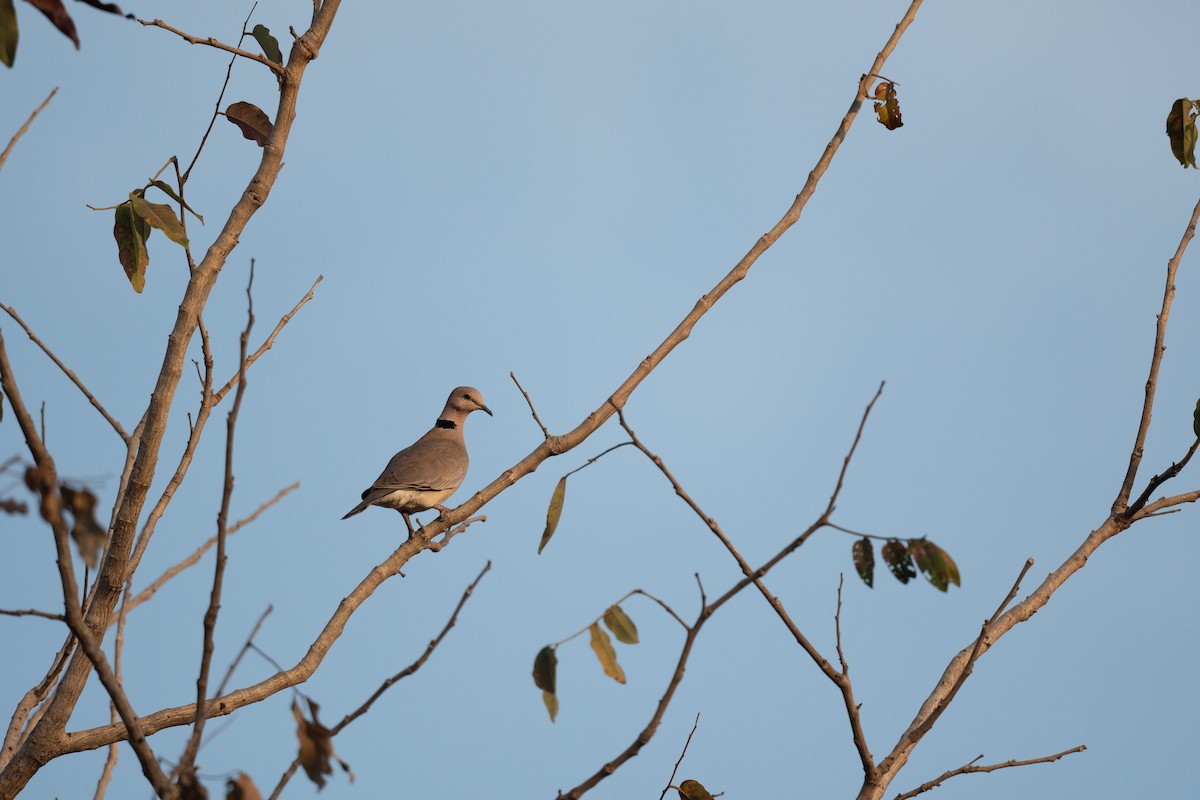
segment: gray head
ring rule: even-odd
[[[492,412],[483,402],[481,393],[475,388],[464,386],[459,386],[452,391],[439,418],[439,423],[443,421],[455,423],[456,428],[472,411],[481,410],[492,416]]]

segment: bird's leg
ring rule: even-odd
[[[403,512],[400,512],[406,524],[410,539],[415,534],[414,530],[408,514]]]

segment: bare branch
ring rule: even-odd
[[[533,405],[529,395],[523,388],[513,372],[510,370],[510,377],[521,392],[525,399],[528,405],[534,420],[541,430],[546,439],[551,438],[548,430],[539,417]]]
[[[26,121],[13,136],[8,144],[0,155],[0,168],[2,168],[14,147],[20,138],[26,133],[37,116],[46,108],[57,92],[59,87],[55,87],[44,101],[34,110]]]
[[[224,692],[228,684],[245,653],[251,649],[256,636],[267,616],[273,612],[273,605],[269,605],[260,616],[252,628],[245,642],[235,658],[231,662],[224,677],[218,687],[216,692],[216,696],[221,696]]]
[[[214,37],[201,37],[192,35],[171,26],[159,19],[147,20],[137,19],[138,22],[144,26],[158,27],[173,33],[192,44],[200,44],[212,47],[257,62],[266,66],[278,75],[282,76],[286,74],[285,68],[262,55],[241,49],[221,42]]]
[[[267,351],[271,349],[277,336],[299,310],[313,298],[316,286],[323,280],[323,275],[319,275],[308,291],[294,307],[282,317],[272,332],[258,349],[251,355],[243,360],[238,372],[219,390],[214,394],[214,403],[219,403],[238,381],[245,371]]]
[[[950,778],[959,775],[977,773],[987,773],[1002,769],[1044,763],[1054,762],[1068,755],[1087,750],[1085,744],[1050,756],[1020,761],[1014,759],[996,764],[980,766],[974,764],[983,758],[982,754],[973,759],[965,765],[956,769],[945,772],[939,777],[925,783],[913,790],[896,795],[895,800],[907,800],[934,788]]]
[[[175,771],[180,777],[194,772],[196,755],[199,751],[205,725],[208,700],[208,679],[214,647],[214,632],[220,607],[226,561],[226,542],[228,530],[228,516],[234,485],[233,463],[235,431],[241,405],[247,384],[245,376],[249,337],[255,321],[252,293],[255,261],[252,257],[246,291],[248,305],[246,325],[240,336],[240,373],[233,405],[227,417],[227,429],[223,483],[220,507],[217,518],[217,536],[215,566],[209,604],[203,622],[203,638],[201,662],[196,685],[196,717],[191,734]]]
[[[17,617],[26,616],[33,616],[61,622],[65,622],[65,617],[62,615],[33,609],[17,610],[0,609],[0,615]]]
[[[112,417],[97,399],[86,387],[74,372],[65,365],[40,339],[17,313],[12,307],[0,304],[1,308],[23,328],[28,336],[60,369],[77,387],[113,428],[125,443],[129,444],[129,436],[118,421]]]
[[[1131,492],[1143,454],[1144,445],[1151,420],[1160,366],[1165,350],[1165,335],[1175,292],[1175,279],[1181,259],[1195,233],[1197,224],[1200,219],[1200,201],[1198,201],[1174,255],[1168,262],[1162,306],[1156,321],[1156,332],[1148,378],[1145,385],[1145,393],[1142,412],[1125,476],[1112,508],[1114,514],[1126,513]]]
[[[679,758],[676,762],[669,779],[660,796],[660,800],[663,800],[667,792],[674,784],[678,768],[686,754],[688,747],[697,728],[700,716],[700,712],[697,712],[696,718],[692,729],[688,736]]]

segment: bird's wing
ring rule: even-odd
[[[387,465],[368,492],[373,493],[377,490],[393,491],[399,489],[419,491],[436,491],[457,489],[467,473],[468,460],[465,448],[461,442],[452,439],[424,438],[396,454]]]

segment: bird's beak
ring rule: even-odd
[[[479,402],[477,405],[479,409],[485,412],[490,416],[494,416],[493,412],[485,405]]]

